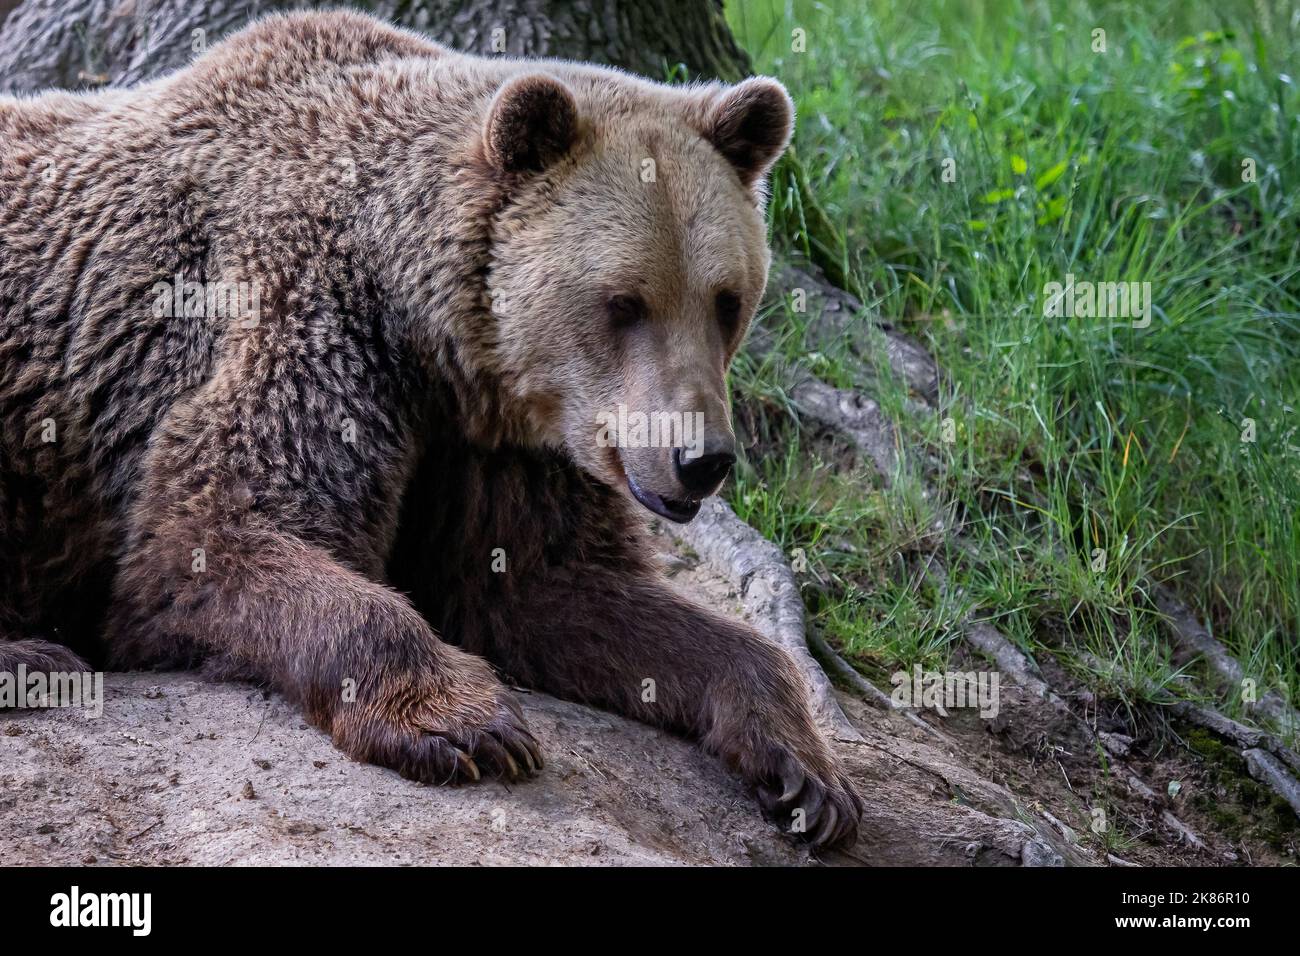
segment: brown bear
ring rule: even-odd
[[[766,174],[791,135],[792,103],[773,79],[671,88],[593,65],[461,55],[357,13],[308,13],[262,19],[176,73],[132,89],[0,99],[0,668],[80,669],[83,658],[122,667],[193,666],[270,685],[296,701],[345,753],[429,783],[530,775],[542,766],[538,745],[492,665],[515,681],[695,737],[755,786],[765,808],[823,846],[853,838],[863,806],[810,716],[805,683],[786,653],[745,626],[687,602],[660,579],[641,532],[644,510],[685,522],[721,483],[734,459],[725,376],[765,286],[769,256],[762,213]],[[688,448],[683,428],[656,442],[609,436],[611,414],[687,415],[703,425]]]

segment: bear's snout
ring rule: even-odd
[[[645,486],[645,476],[638,477],[631,469],[626,471],[627,485],[635,499],[645,507],[659,516],[678,523],[688,523],[698,514],[702,499],[718,490],[736,460],[732,451],[721,451],[702,454],[697,457],[684,456],[682,447],[674,447],[670,453],[676,487],[671,491],[655,491]]]

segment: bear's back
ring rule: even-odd
[[[0,97],[0,421],[21,410],[29,419],[36,404],[58,419],[82,413],[87,402],[66,395],[82,387],[95,392],[95,405],[116,404],[119,373],[128,370],[148,381],[155,365],[163,371],[144,406],[151,418],[179,381],[190,387],[206,373],[216,333],[209,323],[156,323],[150,313],[156,283],[205,277],[220,242],[215,222],[238,228],[267,197],[248,188],[275,176],[289,181],[322,156],[311,152],[309,120],[290,129],[286,118],[325,109],[312,90],[329,89],[339,71],[392,58],[438,56],[436,45],[357,13],[330,12],[270,16],[231,37],[179,71],[133,88],[82,92],[51,91],[34,97]],[[148,436],[141,415],[128,415],[139,440]],[[274,165],[277,157],[298,164],[282,177]]]

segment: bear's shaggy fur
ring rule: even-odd
[[[696,737],[756,786],[766,807],[824,845],[853,837],[862,805],[810,717],[803,680],[786,654],[747,628],[686,602],[657,577],[638,529],[646,508],[685,521],[726,474],[731,439],[724,376],[764,287],[768,260],[761,209],[765,175],[790,136],[791,104],[774,80],[671,89],[590,65],[463,56],[355,13],[274,16],[249,27],[177,73],[135,89],[0,100],[0,668],[80,669],[82,658],[124,666],[191,666],[268,683],[293,698],[344,752],[428,783],[529,774],[542,766],[537,744],[488,661],[516,681]],[[597,442],[598,412],[618,407],[699,410],[708,436],[698,468],[676,448]]]

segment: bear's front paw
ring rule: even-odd
[[[544,766],[539,743],[529,730],[517,701],[494,680],[490,686],[460,687],[457,695],[449,698],[446,687],[417,689],[409,687],[384,695],[382,703],[351,713],[341,709],[332,724],[335,744],[354,759],[392,768],[405,778],[429,784],[448,784],[478,781],[485,776],[516,780],[535,774]]]
[[[801,759],[792,749],[775,745],[764,762],[767,769],[756,781],[758,798],[764,810],[783,828],[805,839],[818,849],[827,849],[852,843],[856,838],[864,804],[849,779],[833,758],[812,760]]]

